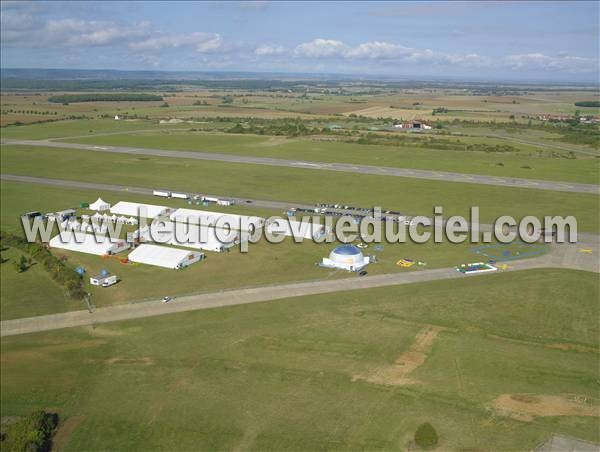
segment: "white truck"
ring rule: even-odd
[[[185,200],[189,199],[189,195],[184,193],[180,193],[172,192],[171,195],[171,197],[177,199],[181,199]]]
[[[169,191],[161,190],[154,190],[153,193],[154,196],[169,198],[171,197],[171,193]]]

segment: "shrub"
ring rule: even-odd
[[[28,451],[43,452],[50,451],[52,445],[51,440],[52,434],[58,424],[58,415],[54,413],[48,413],[44,411],[36,411],[3,428],[1,437],[2,441],[2,451]]]
[[[420,447],[424,449],[432,449],[437,445],[438,441],[438,436],[436,431],[433,426],[429,423],[425,423],[420,425],[417,429],[415,433],[414,439],[416,444]]]

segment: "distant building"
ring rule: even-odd
[[[555,115],[546,114],[542,115],[538,115],[538,120],[545,121],[566,121],[570,120],[574,118],[574,116],[566,115]]]
[[[432,127],[428,122],[420,120],[410,120],[412,121],[404,122],[399,124],[395,124],[393,128],[402,129],[418,129],[425,130],[432,129]]]

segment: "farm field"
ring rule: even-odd
[[[55,255],[65,257],[71,267],[82,266],[87,270],[87,276],[98,275],[103,268],[119,276],[123,281],[107,289],[87,285],[86,290],[90,291],[94,305],[100,307],[158,298],[166,295],[175,296],[220,290],[299,281],[331,279],[349,277],[349,272],[321,268],[316,265],[337,245],[333,243],[318,244],[308,241],[298,244],[289,239],[279,244],[270,244],[263,239],[258,244],[251,244],[248,253],[241,253],[237,247],[228,253],[206,253],[207,259],[180,272],[145,265],[121,264],[118,259],[104,259],[98,256],[59,250],[54,251]],[[2,181],[2,209],[1,224],[4,231],[18,233],[21,229],[19,215],[25,211],[38,210],[49,211],[62,209],[95,199],[100,195],[108,202],[123,200],[152,203],[160,203],[165,200],[125,193],[121,196],[111,193],[100,193],[93,191],[71,190]],[[480,258],[473,251],[477,246],[472,244],[430,243],[420,245],[410,242],[403,244],[387,244],[377,253],[378,263],[368,266],[369,274],[395,273],[454,266]],[[40,312],[49,313],[86,308],[83,302],[60,303],[53,297],[38,297],[32,302],[22,298],[22,285],[29,280],[29,270],[19,275],[8,262],[2,265],[3,274],[10,276],[3,285],[2,298],[2,320],[36,315]],[[214,210],[267,216],[284,213],[241,206]],[[524,245],[508,245],[501,248],[508,252],[535,253],[539,256],[545,252],[545,246],[536,244],[528,247]],[[426,262],[428,266],[405,269],[397,266],[396,262],[404,257]],[[184,203],[171,200],[162,203],[174,207],[188,206]],[[50,281],[43,280],[29,290],[39,290]],[[161,280],[160,287],[152,282]]]
[[[529,92],[522,88],[510,95],[486,95],[465,93],[463,89],[385,88],[376,90],[347,87],[336,93],[317,87],[311,87],[307,91],[288,93],[239,89],[224,89],[208,90],[193,86],[190,92],[174,93],[149,92],[163,97],[163,101],[139,102],[90,102],[62,104],[48,103],[48,97],[70,92],[3,93],[0,99],[4,113],[3,124],[10,124],[17,120],[25,123],[47,118],[40,112],[52,112],[51,119],[82,115],[97,117],[104,115],[127,114],[153,118],[242,117],[251,117],[268,119],[290,117],[311,118],[355,115],[370,118],[417,119],[450,121],[456,119],[463,120],[509,122],[513,120],[524,123],[542,114],[573,115],[578,111],[584,114],[599,115],[600,109],[576,107],[574,103],[583,99],[594,99],[599,95],[591,90],[554,89],[537,92]],[[448,109],[446,113],[434,115],[432,110],[442,107]]]
[[[597,197],[592,195],[447,182],[429,181],[386,176],[360,175],[360,182],[355,174],[277,167],[171,158],[146,157],[105,153],[6,145],[1,148],[4,173],[94,182],[115,183],[153,188],[164,187],[176,190],[217,193],[225,195],[310,203],[328,202],[370,207],[375,205],[409,214],[431,215],[434,206],[443,201],[444,215],[468,215],[470,206],[481,206],[481,222],[492,223],[499,215],[510,215],[519,219],[527,215],[576,215],[579,231],[596,232],[600,230]]]
[[[348,292],[171,315],[147,319],[5,338],[2,342],[2,416],[28,413],[36,408],[57,411],[62,421],[76,420],[62,444],[63,450],[150,449],[295,449],[300,442],[306,449],[406,449],[419,423],[430,422],[438,432],[440,449],[468,449],[531,450],[555,433],[599,442],[597,425],[600,406],[596,384],[598,364],[598,280],[594,274],[573,271],[539,270],[477,278]],[[414,359],[408,367],[394,366],[394,359],[405,360]],[[538,416],[543,409],[551,416]]]

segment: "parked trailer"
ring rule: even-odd
[[[158,190],[154,190],[153,193],[154,196],[165,197],[167,198],[171,197],[171,193],[168,191]]]
[[[225,199],[220,199],[217,201],[217,205],[224,206],[230,206],[234,204],[234,202],[233,200]]]
[[[202,200],[206,202],[210,202],[217,203],[219,200],[219,198],[214,197],[204,196]]]
[[[100,276],[91,277],[90,280],[90,284],[103,287],[109,287],[117,283],[118,281],[118,276],[116,275],[108,275],[104,276],[100,275]]]
[[[184,193],[178,193],[174,192],[172,193],[171,194],[172,199],[173,198],[186,200],[189,199],[189,195]]]

